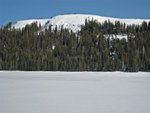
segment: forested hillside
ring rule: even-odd
[[[127,25],[118,21],[114,23],[107,21],[103,23],[99,23],[93,20],[89,21],[86,20],[84,25],[81,27],[81,31],[75,33],[69,30],[63,28],[58,30],[57,27],[52,30],[51,26],[43,32],[40,25],[39,28],[36,22],[30,25],[26,25],[26,27],[22,29],[15,29],[11,27],[11,23],[5,26],[0,29],[0,70],[38,70],[51,71],[132,71],[150,71],[150,23],[144,22],[140,25]],[[118,35],[123,36],[127,36],[127,39],[119,39],[114,36]]]

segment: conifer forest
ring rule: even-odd
[[[125,71],[130,72],[145,71],[150,72],[150,23],[144,22],[140,25],[127,25],[118,21],[114,23],[107,21],[103,23],[99,23],[93,20],[89,21],[85,20],[85,25],[81,26],[81,30],[77,32],[73,32],[67,29],[61,28],[56,28],[54,29],[50,26],[44,30],[41,29],[41,25],[37,25],[37,22],[30,25],[26,25],[26,27],[22,29],[16,29],[12,28],[11,22],[4,26],[0,28],[0,70],[13,70],[36,71]],[[115,38],[116,35],[126,35],[127,39],[122,38],[122,39]]]

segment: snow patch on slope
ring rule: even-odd
[[[119,34],[117,35],[111,34],[113,35],[104,35],[104,36],[107,40],[108,38],[113,39],[119,39],[119,40],[123,39],[127,40],[128,38],[129,37],[125,34],[123,35]]]

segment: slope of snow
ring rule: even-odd
[[[42,28],[46,28],[50,25],[52,25],[53,29],[54,28],[57,26],[59,29],[62,25],[65,29],[66,28],[73,31],[74,32],[76,32],[80,30],[81,29],[81,25],[84,25],[86,19],[89,20],[96,20],[101,23],[105,21],[106,21],[110,20],[108,21],[115,23],[115,21],[120,21],[122,23],[126,23],[127,25],[136,24],[140,24],[144,21],[149,22],[150,20],[146,19],[125,19],[115,18],[107,17],[92,15],[76,14],[72,14],[68,15],[59,15],[54,17],[50,19],[39,19],[27,20],[15,22],[17,23],[13,25],[14,28],[19,29],[19,28],[21,29],[27,25],[28,24],[30,24],[34,22],[38,22],[37,23],[42,25]]]
[[[33,19],[31,20],[25,20],[16,22],[12,27],[16,28],[14,29],[19,29],[20,28],[21,29],[27,25],[29,25],[35,22],[37,22],[38,26],[40,23],[42,27],[43,26],[45,25],[48,20],[49,22],[49,19]]]
[[[5,71],[0,73],[0,113],[150,113],[150,73],[141,72],[135,73],[111,72],[22,72],[17,72]]]

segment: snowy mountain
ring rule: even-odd
[[[21,29],[27,25],[27,24],[31,24],[32,23],[37,22],[38,26],[40,23],[43,29],[48,28],[49,25],[52,25],[52,28],[55,28],[57,26],[59,29],[62,25],[65,29],[66,28],[73,31],[74,32],[76,32],[80,30],[81,29],[81,25],[84,25],[86,19],[89,20],[96,20],[101,23],[105,21],[106,21],[110,20],[109,21],[114,23],[116,21],[120,21],[122,23],[126,23],[127,25],[136,24],[140,24],[144,21],[149,22],[150,20],[146,19],[125,19],[115,18],[107,17],[92,15],[75,14],[71,14],[67,15],[59,15],[54,17],[50,19],[39,19],[25,20],[16,22],[12,27],[16,28],[14,29],[19,29],[19,28]]]

